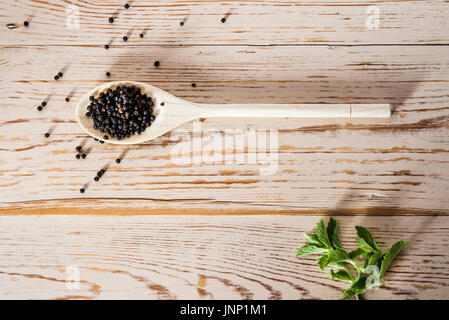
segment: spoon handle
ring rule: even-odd
[[[200,104],[200,117],[286,117],[309,118],[334,118],[338,117],[359,118],[386,118],[390,117],[391,111],[391,104]]]

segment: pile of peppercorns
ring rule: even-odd
[[[118,86],[114,89],[109,88],[106,92],[101,92],[97,98],[90,96],[91,103],[87,108],[88,111],[85,115],[93,120],[93,128],[110,135],[106,135],[102,138],[106,140],[110,137],[120,140],[129,137],[134,134],[141,134],[154,121],[155,117],[152,113],[154,104],[152,98],[142,93],[140,88],[133,86]]]

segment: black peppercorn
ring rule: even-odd
[[[114,161],[118,164],[121,162],[121,159],[118,158]]]
[[[90,101],[94,101],[95,98],[92,96],[90,96],[89,99]]]
[[[223,23],[227,22],[226,21],[226,18],[222,18],[221,21]]]
[[[41,103],[42,107],[44,107],[48,104],[44,101]]]
[[[111,74],[110,72],[106,72],[106,76],[108,77],[112,75]]]
[[[123,41],[125,41],[125,43],[128,39],[128,37],[127,36],[123,36]]]
[[[94,141],[99,141],[99,139],[95,138],[94,137]]]
[[[97,175],[95,178],[94,176],[94,181],[98,182],[99,181],[99,177]]]
[[[38,111],[42,111],[43,107],[42,109],[42,106],[38,106],[37,109]]]
[[[81,158],[84,159],[86,158],[86,154],[81,154]]]
[[[58,80],[59,78],[58,74],[57,76],[56,74],[54,77],[54,80]]]
[[[23,24],[26,28],[27,27],[29,26],[29,22],[28,21],[24,21]]]
[[[183,20],[182,22],[181,20],[180,25],[183,26],[184,24]]]
[[[58,78],[59,76],[60,78],[63,77],[63,73],[61,72],[59,72],[58,74]]]
[[[70,100],[69,96],[68,98],[67,96],[65,99],[66,102],[69,102]]]
[[[80,159],[80,154],[76,154],[76,159]]]
[[[84,193],[85,191],[84,187],[83,189],[82,187],[80,190],[80,193]]]
[[[192,83],[191,85],[192,87],[196,87],[196,83]]]
[[[48,133],[45,133],[45,137],[48,138],[50,137],[50,133],[46,132]]]
[[[129,8],[129,4],[127,2],[124,6],[125,9],[128,9]]]
[[[104,47],[105,49],[109,49],[109,45],[107,43]]]
[[[141,134],[151,123],[155,119],[152,115],[154,103],[152,98],[142,93],[141,89],[136,86],[118,86],[114,89],[110,88],[105,91],[100,93],[97,98],[90,98],[91,102],[87,109],[88,111],[86,115],[92,119],[93,123],[93,128],[104,133],[102,143],[110,137],[119,140],[127,138],[136,133]]]
[[[110,24],[111,22],[111,25],[114,21],[113,17],[110,17],[108,20]]]
[[[104,141],[100,140],[99,142],[102,144],[104,144]]]
[[[143,38],[144,36],[143,32],[142,34],[141,32],[139,35],[140,38]]]
[[[82,148],[83,147],[79,145],[79,146],[76,147],[76,151],[80,152]]]
[[[155,61],[154,64],[155,67],[159,67],[160,66],[160,62],[159,61]]]

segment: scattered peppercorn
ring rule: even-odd
[[[143,38],[144,36],[143,32],[142,34],[141,32],[139,35],[140,38]]]
[[[107,43],[104,47],[105,49],[109,49],[109,45]]]
[[[183,26],[184,24],[183,20],[182,22],[181,20],[180,25]]]
[[[42,111],[43,107],[42,109],[42,106],[38,106],[37,109],[38,111]]]
[[[111,76],[111,73],[110,72],[106,72],[106,76],[109,77]]]
[[[114,21],[113,17],[110,17],[108,20],[110,24],[111,22],[111,25]]]
[[[80,145],[76,147],[76,151],[80,152],[82,148],[82,146]]]
[[[127,2],[124,6],[125,9],[128,9],[129,8],[129,4]]]
[[[58,77],[62,78],[63,77],[63,73],[62,72],[58,72]]]
[[[90,96],[89,99],[90,101],[94,101],[95,98],[92,96]]]
[[[159,61],[155,61],[154,64],[155,67],[159,67],[160,66],[160,62]]]
[[[83,189],[82,187],[80,190],[80,193],[84,193],[85,191],[84,187]]]
[[[192,83],[191,85],[192,87],[196,87],[196,83]]]
[[[222,18],[221,21],[223,23],[227,22],[226,21],[226,18]]]
[[[125,138],[129,137],[134,134],[141,134],[155,120],[155,116],[152,115],[154,103],[152,98],[141,92],[140,88],[133,86],[119,86],[114,89],[110,88],[99,94],[96,98],[90,97],[91,102],[87,109],[86,117],[93,119],[93,128],[107,134],[103,135],[103,140],[107,140],[111,137],[119,140]],[[105,143],[101,139],[100,143]]]
[[[86,154],[81,154],[81,158],[84,159],[86,158]]]
[[[99,177],[97,175],[95,178],[94,176],[94,181],[98,182],[99,181]]]
[[[48,104],[44,101],[41,103],[42,107],[44,107]]]
[[[123,36],[123,41],[125,41],[125,43],[128,39],[128,37],[127,36]]]
[[[80,154],[76,154],[76,159],[80,159]]]
[[[57,76],[56,74],[54,77],[54,80],[58,80],[59,78],[58,74]]]
[[[66,102],[69,102],[70,100],[69,96],[68,98],[67,96],[65,99]]]
[[[102,144],[104,144],[104,141],[100,140],[99,142]]]
[[[94,141],[99,141],[99,139],[95,138],[94,137]]]
[[[29,22],[28,21],[24,21],[23,24],[26,28],[27,27],[29,26]]]
[[[45,133],[45,137],[48,138],[49,138],[50,134],[51,133],[46,132],[48,133]]]
[[[121,159],[118,158],[114,161],[118,164],[121,162]]]

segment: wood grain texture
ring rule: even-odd
[[[14,47],[1,47],[0,54],[3,86],[0,91],[3,112],[0,128],[2,173],[0,172],[2,191],[0,195],[2,213],[124,214],[135,213],[159,214],[186,213],[190,214],[237,213],[394,213],[447,213],[446,193],[449,177],[448,146],[448,91],[449,47],[412,47],[386,48],[380,53],[378,47],[224,47],[140,47],[105,49],[92,47]],[[269,119],[208,119],[199,123],[203,132],[203,146],[215,134],[229,130],[278,129],[277,170],[273,175],[261,175],[259,164],[205,163],[178,165],[171,153],[185,135],[177,136],[169,134],[150,142],[130,147],[97,144],[87,137],[75,121],[74,106],[82,94],[99,83],[114,79],[126,79],[147,82],[188,100],[207,103],[395,103],[395,112],[391,119],[303,119],[280,119],[275,124]],[[75,161],[75,147],[81,142],[89,153],[85,161]],[[247,160],[249,149],[236,147],[224,151],[225,155],[242,154]],[[98,184],[92,180],[98,170],[109,164],[107,173]],[[63,67],[64,77],[56,82],[50,78]],[[44,111],[38,112],[35,107],[43,100],[49,102]],[[86,183],[90,183],[87,192],[81,196],[78,190]],[[128,150],[120,166],[113,160]],[[181,126],[188,134],[192,132],[194,123]],[[158,58],[162,67],[154,68],[152,62]],[[42,135],[49,130],[53,133],[48,140]],[[27,72],[14,72],[24,65]],[[68,94],[72,98],[68,104],[63,100]],[[108,70],[113,74],[109,79],[104,74]]]
[[[174,0],[154,1],[133,1],[131,8],[126,11],[120,2],[107,0],[95,1],[73,1],[1,0],[0,4],[3,9],[0,15],[0,25],[5,29],[0,40],[1,45],[23,44],[28,45],[56,44],[71,45],[103,45],[110,42],[115,45],[136,44],[176,45],[183,44],[254,44],[258,45],[287,44],[414,44],[420,43],[448,44],[448,4],[445,0],[397,1],[374,0],[322,1],[308,0],[299,2],[293,1],[232,1],[178,1]],[[366,22],[369,17],[366,10],[371,5],[377,6],[379,13],[379,27],[373,30],[367,29]],[[75,5],[79,11],[80,30],[66,27],[66,21],[73,11],[67,12],[69,5]],[[11,23],[18,25],[17,29],[7,30],[6,25]],[[30,26],[26,28],[22,26],[24,20],[30,21]],[[129,39],[127,43],[122,42],[123,35],[128,35]],[[111,16],[115,18],[114,24],[109,24],[108,20]],[[146,34],[143,40],[138,36],[142,31]],[[226,23],[219,22],[226,15]],[[181,21],[185,21],[184,26],[180,26]]]
[[[306,243],[302,233],[314,230],[318,217],[308,216],[282,217],[278,216],[190,217],[146,216],[123,217],[77,216],[40,217],[36,216],[9,217],[1,216],[0,224],[0,298],[61,299],[101,299],[114,298],[137,299],[339,299],[348,284],[330,278],[327,270],[322,272],[316,264],[317,258],[312,255],[301,259],[295,257],[297,249]],[[409,239],[410,243],[392,264],[386,275],[384,285],[365,294],[365,299],[447,299],[449,295],[448,249],[447,236],[449,225],[447,217],[428,216],[402,217],[347,216],[337,217],[344,246],[349,250],[355,246],[353,225],[364,225],[370,229],[383,250],[399,239]],[[66,281],[69,277],[66,267],[79,269],[79,289],[67,289]]]

